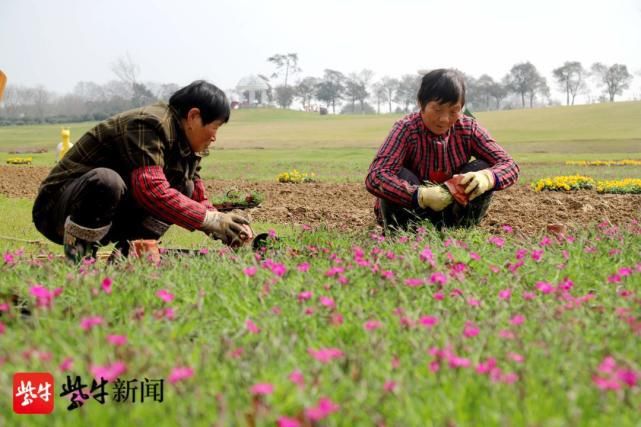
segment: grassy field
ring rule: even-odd
[[[282,238],[260,256],[245,249],[232,253],[203,235],[174,228],[163,239],[164,246],[203,249],[202,257],[166,258],[158,266],[137,259],[120,265],[87,262],[75,267],[55,258],[33,258],[40,253],[61,254],[61,247],[46,242],[31,225],[31,200],[0,198],[0,270],[0,426],[129,426],[133,425],[226,426],[480,426],[638,426],[641,413],[641,357],[639,351],[639,291],[641,284],[641,217],[629,218],[625,226],[613,227],[606,223],[564,236],[516,236],[508,226],[495,235],[479,229],[437,232],[427,225],[417,233],[389,236],[296,229],[277,224],[258,224],[260,229],[272,228]],[[315,173],[324,181],[361,181],[375,150],[397,116],[324,117],[303,113],[262,110],[237,112],[220,135],[221,148],[204,161],[204,177],[272,180],[277,173],[294,168]],[[641,102],[608,105],[479,114],[479,118],[522,164],[522,183],[547,175],[581,172],[596,177],[638,177],[638,167],[566,167],[564,160],[639,159]],[[12,379],[15,372],[50,372],[54,377],[55,409],[51,416],[15,415],[12,410]],[[1,150],[55,146],[59,127],[0,128]],[[69,380],[80,378],[90,396],[82,407],[69,411],[69,396],[59,397]],[[163,379],[164,401],[139,400],[143,383]],[[137,402],[114,402],[118,378],[137,387]],[[93,378],[108,380],[104,405],[90,392]],[[52,165],[52,152],[32,156],[36,165]],[[90,124],[72,126],[75,138]]]
[[[265,109],[261,110],[235,110],[229,123],[221,130],[215,151],[203,163],[203,176],[207,178],[226,179],[273,180],[278,173],[293,169],[313,173],[322,181],[361,182],[378,147],[382,143],[398,115],[370,115],[322,116],[310,113]],[[584,168],[564,167],[565,160],[592,160],[641,159],[641,101],[570,107],[478,113],[478,119],[520,164],[523,170],[522,181],[526,183],[545,175],[583,172]],[[13,156],[8,150],[47,148],[51,151],[43,154],[22,154],[32,157],[35,165],[49,166],[53,164],[60,126],[0,127],[0,163]],[[635,173],[636,168],[611,168],[590,171],[599,175],[594,178],[626,178]],[[91,127],[92,123],[71,124],[72,141]]]

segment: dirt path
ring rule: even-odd
[[[214,180],[207,180],[206,184],[209,194],[220,194],[234,187],[242,191],[258,191],[264,194],[265,200],[260,208],[252,209],[249,213],[253,221],[298,225],[306,224],[312,226],[326,224],[329,228],[341,230],[367,230],[375,227],[373,211],[374,198],[366,192],[363,184],[330,184],[324,183],[302,184],[286,184],[263,182],[237,182]],[[582,191],[568,194],[552,192],[535,193],[525,185],[517,185],[504,191],[495,193],[491,207],[481,226],[490,230],[497,230],[505,223],[526,234],[532,234],[544,230],[549,223],[562,223],[571,228],[577,228],[592,223],[608,220],[614,224],[626,222],[633,217],[639,219],[641,215],[641,195],[600,195],[592,191]],[[0,194],[10,197],[35,198],[40,181],[49,173],[46,167],[0,166]]]

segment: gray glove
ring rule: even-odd
[[[200,230],[209,235],[213,238],[221,240],[225,244],[232,247],[237,247],[241,246],[243,242],[249,238],[247,231],[249,223],[246,219],[238,215],[208,210]]]

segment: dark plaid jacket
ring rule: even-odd
[[[72,147],[41,184],[38,199],[45,202],[55,200],[62,192],[67,184],[94,168],[105,167],[116,171],[132,191],[134,197],[153,217],[191,229],[198,228],[202,224],[208,205],[203,184],[199,177],[200,157],[193,152],[181,128],[178,114],[164,102],[124,112],[100,123],[83,135]],[[193,184],[194,191],[190,198],[181,193]]]

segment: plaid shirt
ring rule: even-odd
[[[401,168],[406,168],[417,176],[421,182],[426,181],[441,183],[450,178],[474,157],[488,162],[495,177],[495,190],[502,190],[515,183],[519,173],[519,167],[515,162],[473,118],[462,115],[445,135],[437,135],[428,130],[423,121],[419,112],[408,115],[396,122],[370,166],[365,182],[367,190],[379,198],[385,199],[406,207],[412,207],[418,187],[400,179],[397,175]],[[375,209],[378,217],[380,214],[380,200],[377,199]]]
[[[192,150],[180,126],[179,118],[174,110],[166,104],[160,103],[154,105],[124,112],[100,123],[83,135],[53,169],[41,185],[39,192],[49,199],[55,199],[61,194],[67,184],[94,168],[103,167],[116,171],[128,186],[135,200],[152,216],[166,222],[192,230],[201,227],[206,211],[211,206],[206,197],[204,186],[198,175],[200,159]],[[195,187],[191,199],[179,191],[190,187],[192,182]]]

